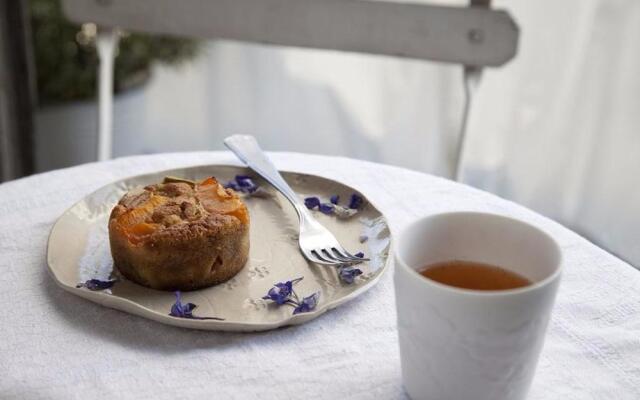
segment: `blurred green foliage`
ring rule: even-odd
[[[37,74],[38,95],[40,104],[51,104],[96,97],[97,73],[98,59],[95,46],[96,27],[92,23],[79,26],[68,21],[63,14],[59,0],[31,0],[30,4],[33,44]],[[197,54],[198,44],[195,40],[152,35],[121,33],[114,71],[114,89],[116,93],[143,83],[148,79],[152,62],[157,61],[169,64],[176,64],[192,58]]]

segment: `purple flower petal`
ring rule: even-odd
[[[267,295],[263,296],[262,299],[267,300],[271,300],[280,305],[287,303],[290,299],[293,292],[293,284],[299,282],[303,277],[289,281],[276,283],[269,291]]]
[[[239,175],[235,177],[237,184],[241,189],[241,190],[246,191],[250,193],[256,190],[258,186],[255,184],[249,176],[243,176]]]
[[[232,181],[230,181],[225,184],[222,186],[226,189],[232,189],[236,191],[240,191],[240,189],[236,182]]]
[[[305,206],[309,209],[311,210],[315,208],[320,206],[320,201],[318,197],[308,197],[304,199]]]
[[[262,298],[266,300],[271,300],[280,305],[286,303],[289,299],[291,295],[292,291],[292,285],[290,281],[283,283],[276,283],[269,291],[267,295]]]
[[[242,175],[237,175],[234,179],[228,182],[224,185],[225,188],[229,188],[234,190],[240,192],[247,194],[251,194],[256,191],[260,187],[254,183],[251,177]]]
[[[192,303],[183,304],[181,301],[181,294],[180,290],[175,292],[176,300],[172,306],[169,315],[176,317],[184,318],[188,318],[193,317],[192,312],[196,307],[196,305]]]
[[[324,214],[329,215],[333,214],[334,210],[334,205],[330,203],[323,203],[319,205],[319,211],[320,211]]]
[[[354,255],[354,256],[360,258],[364,258],[364,254],[363,252],[359,252],[355,254]]]
[[[362,206],[363,202],[363,198],[355,193],[351,195],[349,205],[348,207],[352,209],[358,209]]]
[[[235,181],[242,186],[243,186],[243,182],[250,181],[251,181],[251,177],[250,176],[240,175],[236,175],[235,177]]]
[[[115,284],[115,280],[108,281],[104,281],[96,279],[91,279],[79,284],[75,286],[78,288],[84,287],[92,291],[98,291],[105,290],[111,288]]]
[[[339,277],[344,283],[348,284],[352,284],[357,276],[361,275],[363,272],[359,269],[349,265],[343,265],[338,268],[338,273]]]
[[[193,310],[197,307],[194,303],[189,303],[183,304],[181,301],[181,292],[176,290],[175,294],[176,298],[176,302],[172,306],[169,315],[174,317],[190,319],[207,320],[223,320],[225,319],[214,317],[197,317],[192,314]]]
[[[316,292],[309,296],[304,298],[294,309],[293,314],[296,314],[311,311],[316,308],[320,296],[320,292]]]
[[[330,197],[330,202],[335,205],[338,205],[339,201],[339,195],[334,195]]]

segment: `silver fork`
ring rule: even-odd
[[[249,167],[261,176],[277,189],[292,204],[298,215],[300,224],[299,239],[299,246],[302,253],[309,261],[320,264],[333,265],[358,263],[370,259],[357,257],[348,252],[338,241],[332,233],[317,221],[282,177],[268,157],[262,150],[253,136],[245,135],[234,135],[224,139],[224,144],[241,160]]]

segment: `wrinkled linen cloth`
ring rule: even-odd
[[[225,152],[200,152],[130,157],[45,173],[0,185],[0,294],[4,305],[0,314],[0,399],[180,399],[184,398],[233,399],[405,399],[400,372],[392,267],[375,287],[356,299],[306,324],[262,333],[222,333],[174,328],[90,302],[57,288],[46,267],[46,242],[51,227],[61,213],[93,190],[120,178],[166,169],[205,164],[239,164],[234,156]],[[640,272],[564,227],[521,206],[467,186],[409,170],[351,159],[291,153],[270,153],[278,169],[314,174],[341,181],[361,191],[384,213],[395,236],[408,223],[424,215],[453,210],[485,211],[516,217],[542,228],[554,237],[563,249],[564,267],[562,282],[529,400],[640,399]]]

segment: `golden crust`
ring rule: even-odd
[[[249,215],[245,205],[233,191],[222,187],[212,177],[202,182],[192,185],[180,182],[166,183],[148,186],[142,190],[128,192],[113,209],[109,221],[109,236],[114,264],[125,277],[147,287],[163,290],[192,290],[224,282],[238,273],[247,261],[249,250]]]

